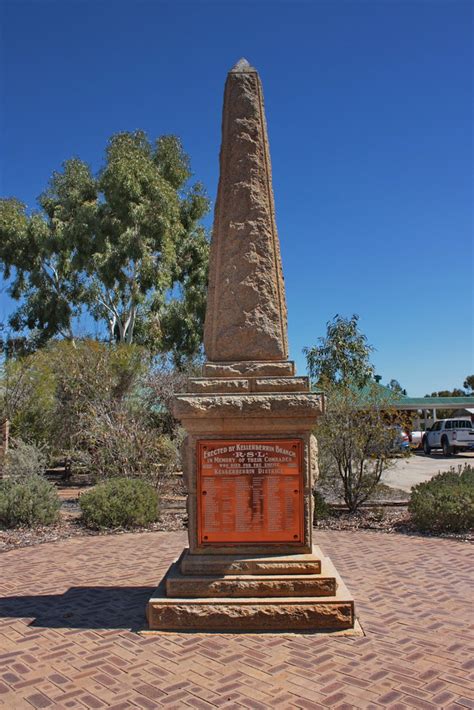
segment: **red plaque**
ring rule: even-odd
[[[198,442],[198,538],[200,544],[225,543],[301,543],[303,534],[302,444],[300,440],[283,440],[233,441],[214,440]]]

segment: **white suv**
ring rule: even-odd
[[[474,449],[474,427],[471,419],[444,419],[436,422],[423,436],[422,442],[424,453],[428,456],[432,449],[442,449],[444,455],[448,456],[459,451],[471,450]]]

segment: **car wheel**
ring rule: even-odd
[[[423,440],[423,450],[425,454],[426,455],[430,455],[431,451],[431,447],[429,445],[427,437],[425,436]]]
[[[442,445],[443,455],[446,456],[451,456],[452,454],[452,448],[449,444],[448,440],[445,436],[442,441]]]

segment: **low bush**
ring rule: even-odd
[[[3,476],[13,476],[17,478],[23,478],[35,475],[41,475],[44,471],[47,465],[47,458],[43,449],[33,444],[29,444],[19,439],[13,442],[13,444],[8,450],[2,463]]]
[[[314,523],[315,523],[322,519],[326,518],[330,516],[332,511],[331,507],[326,501],[323,495],[318,489],[313,491],[314,505]]]
[[[83,521],[86,526],[94,529],[123,527],[128,528],[147,525],[157,520],[158,516],[158,495],[156,491],[150,484],[138,479],[114,478],[99,484],[91,490],[80,497],[79,502],[82,513]]]
[[[9,528],[23,526],[48,525],[57,521],[59,515],[60,501],[54,485],[37,475],[32,475],[24,479],[9,478],[0,481],[0,526]]]
[[[176,447],[168,436],[160,434],[146,419],[144,413],[131,410],[129,403],[112,401],[107,403],[86,403],[82,414],[79,418],[79,438],[83,451],[87,454],[88,470],[96,480],[115,478],[119,477],[130,478],[139,477],[158,487],[162,476],[176,467],[177,457]]]
[[[419,484],[412,489],[409,510],[417,527],[422,531],[431,532],[464,532],[474,527],[474,468],[467,465],[463,469],[459,466],[457,470],[453,467],[449,470],[434,477],[430,480]]]

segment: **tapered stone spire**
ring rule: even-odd
[[[270,159],[261,83],[257,72],[245,59],[241,59],[228,74],[225,87],[222,126],[222,140],[220,156],[220,174],[211,248],[208,300],[205,324],[204,345],[208,360],[212,362],[286,360],[288,356],[287,333],[287,314],[279,244],[275,221]]]

